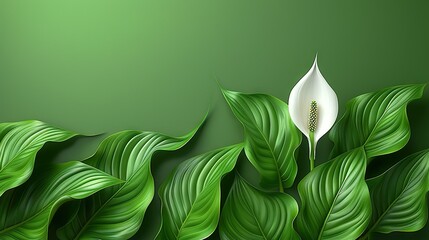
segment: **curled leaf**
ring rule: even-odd
[[[162,225],[160,230],[156,239],[166,239],[170,240],[175,239],[203,239],[209,236],[215,231],[218,221],[220,213],[220,183],[223,176],[234,168],[238,157],[242,149],[242,144],[232,146],[216,150],[190,159],[180,164],[161,187],[159,192],[162,203]]]
[[[287,104],[273,96],[261,94],[246,94],[225,90],[223,90],[223,95],[237,118],[241,122],[244,127],[245,133],[245,152],[249,160],[261,175],[261,181],[264,186],[284,188],[292,186],[297,173],[297,165],[295,159],[296,151],[301,142],[301,135],[294,125],[289,115]]]
[[[361,146],[364,147],[366,153],[369,159],[373,157],[388,154],[397,151],[406,145],[410,137],[410,128],[406,111],[407,104],[416,99],[421,98],[425,85],[407,85],[388,88],[377,92],[364,94],[353,99],[347,104],[347,108],[345,114],[333,128],[330,133],[330,138],[334,143],[334,147],[331,155],[335,156]]]
[[[59,142],[64,141],[76,135],[76,134],[69,131],[62,130],[48,125],[48,124],[38,121],[21,121],[23,122],[1,123],[0,126],[0,196],[7,190],[18,186],[24,183],[31,175],[33,170],[35,158],[37,153],[43,146],[46,142]]]
[[[86,163],[123,180],[123,184],[111,187],[103,190],[86,199],[82,200],[78,214],[64,226],[58,230],[57,235],[59,239],[127,239],[133,236],[139,229],[144,217],[147,208],[154,196],[154,181],[151,171],[151,163],[152,155],[157,151],[170,151],[179,149],[187,143],[194,135],[199,128],[199,126],[183,137],[172,137],[158,133],[152,132],[126,131],[114,134],[109,137],[102,142],[94,156],[84,161]]]
[[[43,173],[32,176],[30,180],[21,187],[8,192],[0,199],[0,239],[9,240],[47,239],[49,223],[57,208],[66,201],[73,199],[83,199],[98,191],[107,187],[121,183],[122,181],[107,174],[99,170],[77,161],[57,164],[45,169]]]

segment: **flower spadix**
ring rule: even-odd
[[[326,134],[333,125],[337,117],[338,111],[338,100],[336,94],[323,77],[317,65],[317,55],[310,70],[299,81],[291,91],[289,99],[289,108],[291,119],[297,127],[308,139],[310,147],[310,159],[313,150],[313,159],[314,161],[315,150],[318,140],[325,134]]]

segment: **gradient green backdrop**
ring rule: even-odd
[[[111,133],[124,129],[151,130],[179,136],[191,130],[210,108],[210,114],[207,123],[193,142],[183,150],[172,154],[158,154],[154,160],[153,168],[157,187],[178,163],[191,156],[216,148],[242,141],[242,130],[223,100],[215,80],[216,76],[225,88],[252,93],[258,92],[271,94],[287,101],[290,90],[311,66],[314,56],[318,52],[320,69],[339,97],[341,114],[347,100],[359,94],[398,84],[429,82],[429,1],[246,1],[240,0],[196,1],[118,1],[108,0],[34,1],[0,0],[0,122],[39,119],[57,126],[83,133]],[[409,111],[412,128],[412,138],[408,146],[399,153],[380,159],[373,172],[382,171],[406,154],[429,147],[429,91],[423,100],[411,104]],[[41,156],[58,161],[82,159],[93,153],[104,136],[71,141],[61,147],[62,151],[42,151]],[[159,225],[159,202],[157,194],[148,211],[139,235],[142,239],[150,239],[155,235]],[[383,239],[420,239],[429,237],[429,225],[422,230],[411,234],[391,234]],[[307,147],[304,143],[301,148],[299,178],[307,172]],[[320,162],[326,160],[331,144],[325,136],[318,148]],[[239,170],[250,179],[257,174],[244,162]],[[54,224],[62,221],[61,216],[54,217]],[[38,161],[50,161],[39,157]]]

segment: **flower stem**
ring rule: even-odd
[[[312,171],[314,167],[315,155],[315,151],[314,136],[314,132],[312,131],[309,132],[310,144],[310,150],[309,148],[310,154],[309,158],[310,162],[310,171]]]

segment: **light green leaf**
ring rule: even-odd
[[[368,188],[365,182],[366,158],[363,148],[357,148],[317,167],[306,176],[298,185],[298,190],[302,201],[302,205],[296,221],[296,228],[301,237],[306,240],[321,239],[356,239],[365,229],[369,222],[371,214],[371,206]]]
[[[72,199],[82,199],[102,189],[123,182],[99,170],[77,161],[57,164],[43,170],[43,173],[37,174],[21,187],[8,192],[0,199],[0,239],[6,240],[29,239],[47,239],[48,235],[48,226],[51,219],[57,208],[66,201]]]
[[[365,94],[352,99],[347,105],[346,112],[339,122],[334,126],[330,133],[330,138],[335,144],[332,152],[332,156],[336,156],[349,150],[363,146],[369,158],[390,153],[397,151],[406,145],[410,137],[410,129],[406,109],[408,103],[413,100],[421,98],[425,85],[405,85],[388,88],[377,92]]]
[[[220,212],[220,184],[222,176],[231,171],[234,167],[238,157],[242,149],[242,145],[235,145],[210,152],[190,159],[180,164],[174,172],[161,187],[159,191],[160,197],[162,201],[162,225],[157,237],[157,239],[203,239],[211,235],[216,228]]]
[[[293,228],[293,222],[298,213],[298,206],[294,198],[284,193],[269,193],[263,192],[253,187],[238,175],[237,175],[222,211],[219,227],[219,231],[221,239],[239,240],[241,239],[246,240],[250,239],[254,240],[261,239],[285,239],[289,240],[300,239],[298,235]]]
[[[33,170],[35,158],[37,153],[43,146],[47,142],[59,142],[64,141],[74,136],[74,133],[56,128],[39,121],[21,121],[23,122],[3,123],[0,124],[0,197],[7,190],[18,186],[24,183],[31,175]]]
[[[428,216],[428,211],[427,207],[426,194],[429,190],[429,149],[422,152],[409,156],[398,163],[380,176],[367,181],[370,190],[373,212],[372,219],[368,233],[374,232],[389,233],[395,231],[401,231],[408,232],[420,230],[426,224]]]
[[[293,123],[290,117],[287,104],[273,96],[261,94],[245,94],[226,90],[222,90],[225,98],[235,115],[244,127],[245,133],[245,153],[250,161],[261,175],[261,182],[263,186],[280,187],[282,192],[283,187],[291,187],[294,181],[297,173],[297,165],[295,159],[295,153],[301,142],[301,134]]]
[[[94,156],[84,161],[86,163],[125,181],[123,184],[111,187],[103,190],[86,199],[82,200],[78,214],[63,227],[58,230],[57,235],[60,239],[127,239],[134,235],[140,227],[146,210],[153,198],[154,192],[154,180],[150,169],[152,155],[157,151],[170,151],[179,149],[183,146],[191,139],[198,129],[197,128],[185,136],[181,137],[172,137],[157,133],[151,132],[125,131],[112,135],[103,141]]]

